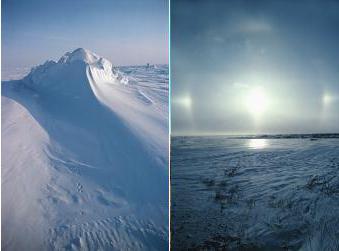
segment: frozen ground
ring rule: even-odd
[[[339,176],[339,135],[327,135],[323,137],[318,135],[308,136],[289,135],[287,139],[281,136],[245,137],[234,138],[222,137],[173,137],[171,145],[171,195],[172,201],[171,224],[172,243],[174,250],[334,250],[339,250]]]
[[[57,62],[49,61],[35,68],[22,80],[2,81],[2,247],[6,250],[164,250],[168,248],[168,69],[166,65],[149,67],[143,66],[114,68],[109,61],[87,50],[79,49],[66,54]]]

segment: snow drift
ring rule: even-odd
[[[2,82],[2,226],[2,245],[7,250],[98,250],[152,250],[167,249],[168,243],[168,75],[167,65],[159,68],[139,67],[129,67],[113,68],[110,61],[82,48],[66,53],[58,62],[48,61],[44,64],[36,67],[22,80]]]

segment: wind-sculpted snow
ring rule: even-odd
[[[114,68],[109,61],[83,49],[78,49],[70,53],[66,53],[58,62],[50,61],[35,68],[22,80],[2,82],[2,206],[2,245],[7,250],[151,250],[167,249],[168,245],[168,118],[168,73],[167,66],[163,66],[163,71],[145,66]]]
[[[339,250],[339,179],[338,175],[339,161],[339,139],[324,135],[315,140],[311,137],[258,139],[254,137],[247,138],[211,137],[176,137],[172,139],[171,161],[172,217],[171,239],[174,250],[324,250]]]

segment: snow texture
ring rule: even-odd
[[[168,65],[157,66],[113,67],[109,61],[87,50],[81,48],[67,53],[57,62],[49,61],[32,69],[22,80],[2,81],[2,247],[6,250],[164,250],[168,247]]]
[[[171,145],[171,223],[172,247],[176,250],[282,250],[298,250],[302,251],[319,250],[339,250],[339,178],[338,174],[339,162],[339,134],[325,135],[263,135],[259,137],[173,137]]]

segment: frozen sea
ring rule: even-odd
[[[271,136],[228,137],[224,136],[202,137],[172,137],[171,154],[171,239],[173,250],[333,250],[339,250],[339,180],[338,176],[339,164],[339,135],[271,135]]]

